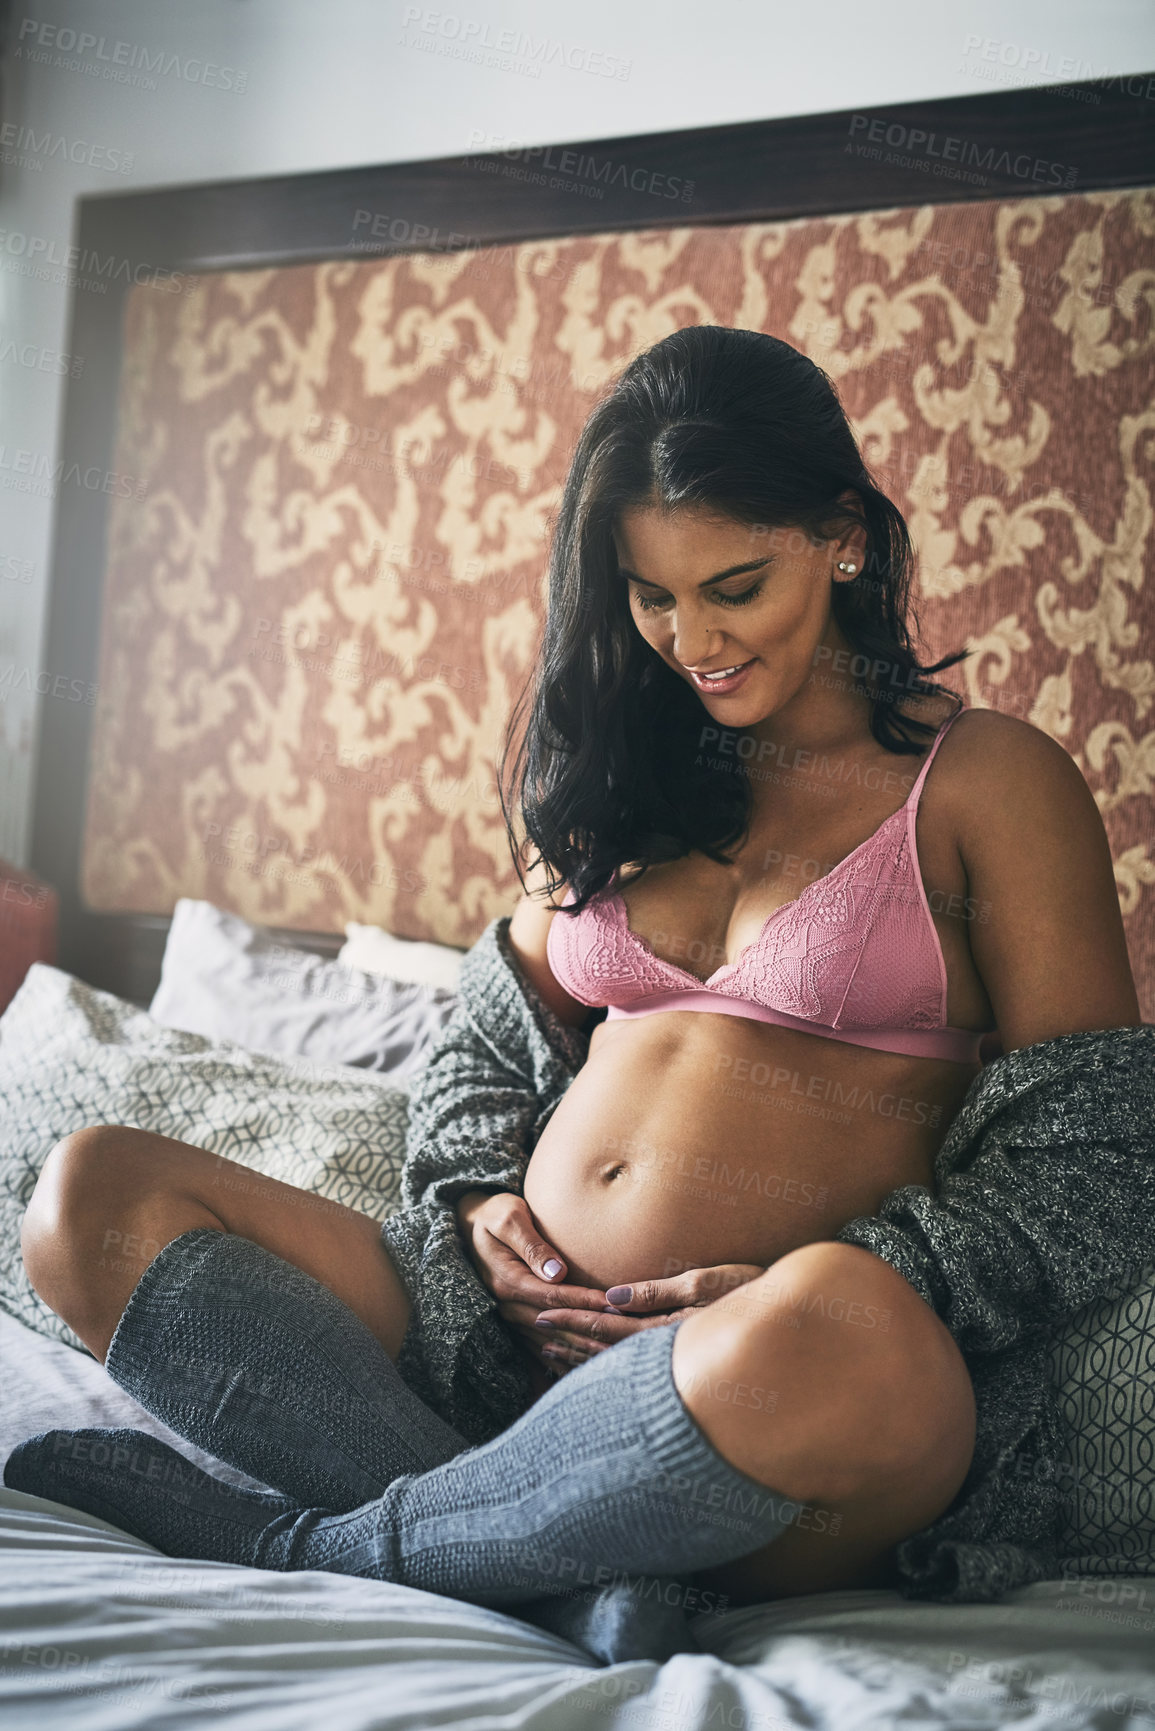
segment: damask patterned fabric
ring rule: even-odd
[[[129,1125],[178,1138],[311,1194],[383,1219],[397,1206],[407,1130],[408,1092],[338,1065],[259,1054],[239,1045],[164,1028],[136,1007],[48,965],[35,964],[0,1022],[0,1307],[37,1331],[84,1349],[77,1335],[33,1292],[19,1251],[22,1219],[48,1152],[62,1136],[86,1126],[104,1123]],[[111,1258],[131,1257],[141,1268],[156,1251],[122,1242],[122,1234],[110,1226],[105,1253]],[[223,1186],[237,1182],[228,1169],[222,1169]]]
[[[1152,512],[1155,190],[929,206],[779,223],[587,236],[520,246],[200,276],[185,295],[138,287],[128,303],[117,469],[138,478],[137,498],[112,498],[104,627],[82,881],[92,908],[168,913],[180,895],[209,900],[260,923],[335,931],[347,918],[464,948],[518,897],[492,774],[505,723],[540,645],[547,528],[578,432],[598,395],[632,355],[678,327],[706,322],[768,330],[807,352],[836,382],[876,478],[907,516],[919,555],[917,600],[929,651],[974,647],[958,679],[968,699],[1026,717],[1061,741],[1083,769],[1106,818],[1145,1016],[1155,1016],[1155,855],[1149,802],[1155,770],[1155,592],[1144,571]]]

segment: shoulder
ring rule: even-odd
[[[992,711],[970,710],[960,715],[941,745],[942,775],[936,780],[938,758],[926,784],[928,800],[956,842],[969,892],[982,909],[968,931],[971,952],[993,1007],[1005,1052],[1069,1032],[1134,1025],[1138,1011],[1108,839],[1099,809],[1078,765],[1057,741],[1025,721]]]
[[[1101,821],[1088,784],[1071,755],[1052,737],[1026,721],[993,710],[968,709],[961,713],[944,740],[928,781],[939,804],[953,807],[965,830],[1003,814],[1019,830],[1048,815],[1080,822]]]
[[[567,886],[563,883],[551,892],[548,887],[549,873],[544,861],[539,858],[524,874],[523,895],[514,908],[509,931],[510,941],[521,955],[539,957],[544,964],[546,940],[552,920],[566,893]]]
[[[524,880],[524,900],[551,911],[561,905],[568,888],[567,884],[563,881],[551,892],[548,887],[550,874],[544,860],[538,857],[532,866],[526,869]]]
[[[1019,718],[983,708],[961,711],[942,741],[924,787],[921,804],[929,826],[952,843],[972,884],[981,876],[1010,905],[1023,909],[1047,895],[1056,906],[1065,889],[1079,882],[1083,893],[1115,898],[1114,877],[1108,840],[1099,808],[1078,764],[1061,744],[1040,729]]]

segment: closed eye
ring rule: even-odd
[[[749,604],[759,595],[764,587],[764,581],[760,581],[745,592],[736,595],[719,592],[712,599],[726,606],[737,607]],[[640,592],[634,589],[633,594],[637,604],[642,611],[663,610],[668,604],[667,600],[649,599]]]

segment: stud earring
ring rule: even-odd
[[[857,567],[854,563],[850,563],[843,561],[838,561],[838,568],[839,570],[849,575],[853,575],[857,572]]]

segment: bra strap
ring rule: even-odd
[[[963,712],[966,706],[960,701],[960,706],[940,727],[909,796],[907,804],[916,808],[927,776],[938,749],[950,728]]]

